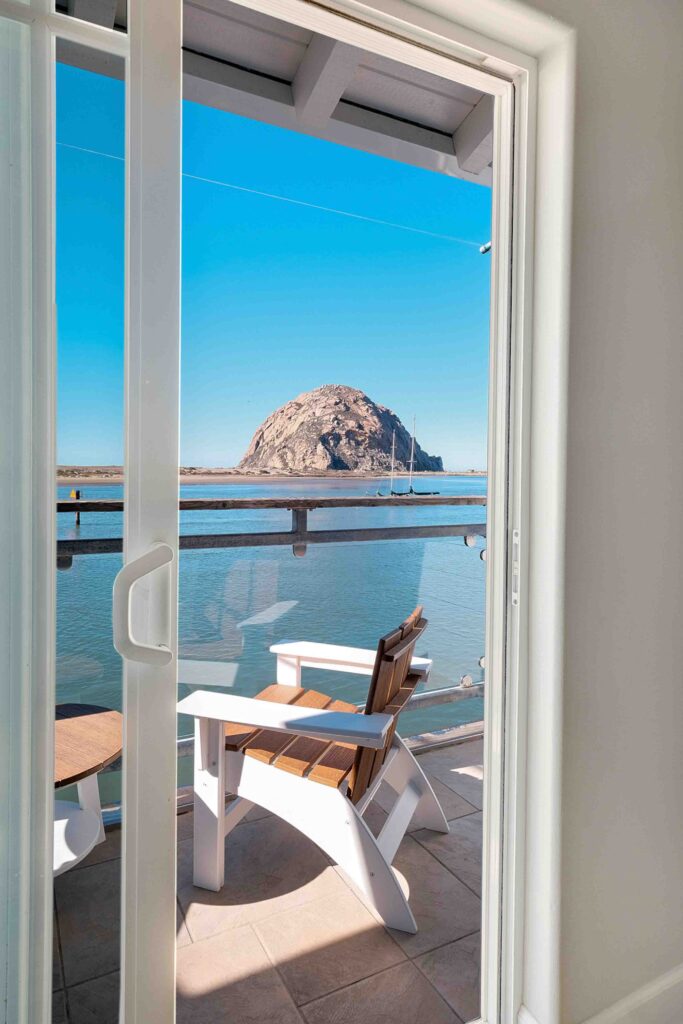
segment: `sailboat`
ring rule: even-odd
[[[441,492],[435,491],[418,491],[413,488],[413,477],[415,458],[415,447],[416,419],[414,415],[413,420],[413,430],[411,438],[411,450],[409,464],[409,474],[408,489],[405,493],[394,490],[395,461],[395,430],[392,431],[392,455],[390,485],[390,496],[402,496],[417,495],[424,496],[437,495]],[[381,496],[381,491],[377,491],[378,496]]]
[[[395,463],[395,428],[392,431],[392,441],[391,462],[390,485],[390,496],[395,494],[393,489],[394,485]],[[381,490],[376,491],[377,496],[384,496]]]

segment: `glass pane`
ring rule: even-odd
[[[258,15],[224,5],[221,18],[191,8],[184,23],[192,102],[184,103],[182,424],[181,428],[180,697],[200,687],[253,698],[277,680],[285,685],[276,695],[320,707],[364,708],[369,694],[369,674],[348,671],[355,656],[372,667],[379,641],[421,605],[429,625],[413,648],[422,677],[396,726],[417,759],[397,742],[374,763],[381,772],[399,755],[412,778],[430,778],[441,810],[425,796],[392,861],[409,889],[418,932],[411,935],[403,897],[364,829],[378,834],[395,799],[412,799],[401,775],[369,802],[360,825],[348,802],[334,803],[336,783],[355,808],[365,794],[359,750],[233,727],[227,738],[227,840],[216,839],[210,863],[206,836],[219,836],[223,794],[193,823],[191,788],[199,757],[190,716],[179,720],[181,797],[178,899],[184,917],[178,934],[178,1019],[227,1016],[237,999],[252,1000],[261,1018],[295,1019],[294,1004],[311,1021],[376,1019],[380,1000],[384,1015],[424,1024],[444,1014],[444,999],[463,1022],[478,1017],[485,632],[487,447],[491,201],[489,165],[463,172],[452,143],[458,126],[484,97],[472,90]],[[339,672],[314,664],[297,677],[291,659],[278,665],[271,646],[297,640],[341,648]],[[434,951],[405,993],[397,960]],[[382,675],[392,700],[414,684]],[[348,853],[346,836],[356,827],[354,847],[367,876]],[[387,980],[377,987],[364,981],[382,970]],[[298,108],[287,109],[293,81]]]
[[[96,514],[86,511],[64,511],[66,501],[122,500],[123,410],[125,174],[125,91],[123,62],[58,41],[56,75],[56,280],[58,360],[57,515],[58,551],[57,600],[57,743],[58,763],[57,816],[93,808],[90,802],[99,793],[105,829],[86,854],[75,848],[55,880],[55,976],[59,983],[53,1020],[79,1020],[94,1012],[101,1021],[118,1020],[121,802],[120,731],[122,723],[122,666],[112,643],[112,584],[121,564],[122,512]],[[115,539],[115,550],[100,554],[93,542],[105,538]],[[87,777],[76,785],[65,784],[81,762]],[[106,766],[96,774],[95,767],[103,760]]]

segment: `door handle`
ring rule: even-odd
[[[151,645],[138,642],[134,639],[131,629],[131,594],[134,584],[140,579],[174,560],[174,553],[170,546],[161,542],[141,556],[126,564],[117,574],[113,588],[113,643],[116,650],[122,657],[132,661],[161,666],[169,664],[173,658],[173,652],[166,645]]]

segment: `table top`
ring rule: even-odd
[[[62,787],[79,781],[101,770],[118,758],[122,750],[122,715],[117,711],[89,704],[62,704],[56,706],[55,737],[55,787]]]

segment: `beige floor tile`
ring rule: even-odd
[[[308,1024],[460,1024],[459,1019],[412,963],[406,962],[324,997],[303,1007],[303,1013]]]
[[[271,812],[257,805],[255,805],[248,813],[243,820],[244,822],[248,822],[260,820],[266,817],[271,816]]]
[[[301,1024],[301,1018],[280,978],[250,926],[246,926],[196,943],[178,950],[177,969],[177,1024]]]
[[[394,861],[394,866],[408,883],[410,904],[418,926],[418,932],[414,935],[392,930],[391,934],[407,955],[412,957],[478,930],[481,925],[481,901],[410,836],[404,839]]]
[[[181,908],[177,904],[176,923],[176,947],[179,948],[189,944],[193,941],[192,940],[184,920]]]
[[[177,816],[177,841],[179,842],[193,837],[193,825],[194,817],[192,811],[187,811]]]
[[[59,990],[63,988],[64,984],[59,946],[58,931],[58,924],[56,915],[53,915],[53,947],[52,970],[52,987],[53,991]]]
[[[482,857],[482,814],[478,813],[450,822],[450,835],[423,830],[414,833],[414,838],[427,849],[474,892],[481,895]]]
[[[477,808],[468,802],[460,795],[434,777],[430,777],[430,782],[447,820],[454,820],[462,816],[476,812]],[[387,818],[387,814],[375,800],[367,809],[363,817],[374,836],[378,836]],[[407,831],[411,832],[416,831],[420,826],[416,823],[411,823]],[[386,806],[391,806],[391,796]]]
[[[61,941],[65,983],[67,987],[116,971],[119,965],[120,905],[120,860],[110,860],[84,869],[67,872],[55,880],[55,894]]]
[[[120,974],[116,972],[68,989],[69,1012],[70,1024],[118,1024]]]
[[[107,830],[105,841],[96,845],[88,856],[71,870],[77,870],[107,861],[117,859],[121,857],[121,848],[122,832],[120,828]]]
[[[420,756],[419,762],[430,778],[437,780],[464,799],[477,809],[481,809],[483,802],[483,766],[480,741],[446,748],[442,751],[428,753]]]
[[[387,812],[382,809],[375,801],[367,809],[364,815],[364,820],[375,837],[378,836],[387,818]]]
[[[479,805],[471,803],[459,793],[435,777],[431,777],[430,780],[435,794],[443,810],[447,820],[451,821],[474,812],[477,810]],[[410,832],[415,830],[411,827]]]
[[[424,955],[415,961],[417,965],[464,1022],[474,1021],[480,1014],[480,934],[478,933],[445,946]]]
[[[193,837],[193,826],[194,818],[192,810],[179,814],[177,818],[177,838],[179,842]],[[255,805],[248,813],[240,824],[247,822],[260,820],[266,817],[270,816],[270,812],[261,807]]]
[[[417,755],[418,761],[426,771],[426,764],[444,764],[450,767],[461,767],[475,764],[483,765],[483,739],[475,739],[452,745]]]
[[[348,890],[258,922],[254,927],[269,955],[280,971],[287,986],[298,1004],[302,1004],[399,962],[404,958],[401,950],[352,893]]]
[[[242,823],[226,839],[226,884],[218,894],[192,885],[192,839],[179,843],[178,895],[188,929],[194,942],[228,929],[241,926],[343,889],[343,884],[326,856],[308,839],[273,815],[254,822]]]
[[[65,999],[65,995],[63,991],[54,991],[52,997],[52,1009],[51,1024],[67,1024],[67,1017]]]

